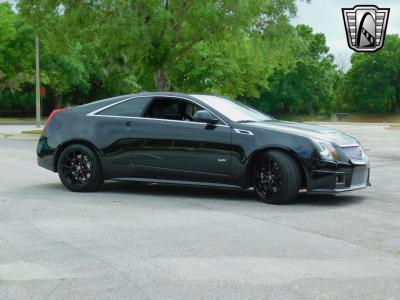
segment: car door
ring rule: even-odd
[[[132,153],[132,164],[143,176],[147,177],[182,180],[223,181],[230,177],[231,153],[231,128],[222,121],[218,124],[212,126],[199,122],[195,122],[182,118],[182,113],[168,106],[167,111],[161,114],[163,103],[176,101],[182,108],[182,104],[189,104],[198,109],[189,99],[173,99],[166,97],[156,97],[149,107],[153,107],[153,115],[145,114],[143,118],[132,120],[130,127],[131,140],[137,140],[137,147]],[[153,104],[157,102],[162,104],[158,107]]]
[[[89,114],[89,116],[94,117],[95,126],[89,127],[95,129],[95,135],[96,143],[101,152],[103,167],[106,177],[132,177],[137,176],[137,171],[132,166],[132,152],[138,142],[130,137],[130,126],[131,120],[142,115],[147,106],[152,99],[147,97],[133,97],[108,106]]]

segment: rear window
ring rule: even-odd
[[[151,100],[151,98],[144,97],[140,97],[138,98],[134,98],[112,106],[97,113],[97,115],[119,116],[132,117],[141,117],[143,114],[143,112],[148,105]]]
[[[133,96],[130,95],[123,95],[125,96],[120,96],[101,100],[90,102],[79,106],[73,107],[70,108],[75,112],[83,114],[91,113],[92,112],[112,104],[123,100]]]

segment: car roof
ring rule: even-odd
[[[150,97],[176,97],[181,98],[181,97],[190,99],[197,98],[193,95],[183,93],[171,92],[142,92],[135,95],[131,95],[134,96],[146,96],[146,95]]]
[[[91,102],[72,108],[76,113],[82,114],[86,114],[109,105],[131,98],[138,97],[173,97],[189,99],[193,100],[197,102],[204,102],[196,96],[199,95],[170,92],[141,92],[136,94],[130,94],[109,98],[104,99]]]

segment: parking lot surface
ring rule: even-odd
[[[203,298],[254,299],[399,299],[400,289],[400,130],[386,130],[383,125],[364,124],[360,125],[338,125],[334,127],[356,137],[362,142],[371,161],[371,188],[337,196],[301,196],[295,204],[281,206],[268,205],[257,201],[252,191],[225,190],[112,182],[106,182],[101,192],[87,194],[72,193],[63,188],[56,174],[38,167],[36,163],[36,141],[0,139],[0,299],[199,299]]]

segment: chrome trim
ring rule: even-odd
[[[353,147],[357,147],[362,145],[356,143],[354,144],[349,144],[339,145],[339,147],[344,148]]]
[[[239,134],[248,135],[252,136],[254,135],[251,131],[242,129],[239,129],[233,128],[234,131]]]
[[[99,117],[101,116],[108,117],[126,118],[133,119],[143,119],[158,120],[178,122],[194,123],[203,124],[208,124],[203,122],[183,121],[177,120],[159,119],[155,118],[137,117],[120,116],[102,115],[98,115],[98,113],[104,110],[124,102],[130,100],[137,98],[149,98],[149,97],[153,98],[157,97],[164,98],[169,98],[182,99],[193,103],[207,111],[213,115],[219,120],[224,123],[222,124],[216,124],[213,126],[230,127],[228,124],[214,113],[197,102],[187,98],[179,96],[161,95],[163,96],[151,95],[142,95],[138,96],[134,96],[117,102],[98,109],[94,111],[87,114],[85,115],[90,117],[94,116]]]
[[[192,124],[196,124],[209,125],[208,123],[202,122],[188,121],[178,120],[160,119],[156,118],[136,117],[123,116],[103,115],[90,115],[90,117],[97,117],[116,118],[131,119],[150,120],[161,121],[174,122]],[[223,127],[227,127],[229,128],[231,126],[220,124],[212,124],[212,126]]]

